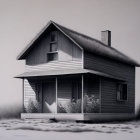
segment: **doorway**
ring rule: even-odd
[[[43,100],[42,108],[43,106],[43,113],[56,113],[56,89],[55,82],[46,82],[42,84],[43,97],[42,102]]]

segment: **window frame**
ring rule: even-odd
[[[58,32],[56,31],[51,31],[50,36],[50,43],[56,43],[58,39]],[[56,40],[52,40],[52,36],[53,34],[57,36],[56,37],[55,36]]]
[[[50,33],[50,43],[49,43],[49,51],[47,53],[46,56],[47,57],[46,60],[47,60],[47,62],[53,62],[53,61],[58,61],[58,58],[59,56],[58,56],[58,44],[57,44],[57,40],[58,40],[58,32],[57,31],[53,31]],[[51,55],[57,55],[57,59],[50,60],[48,59],[50,55],[51,56]],[[56,44],[56,48],[55,51],[51,51],[54,50],[51,48],[52,44]],[[52,40],[52,34],[55,34],[56,35],[56,37],[54,37],[56,40]],[[52,57],[54,57],[52,56]]]
[[[51,62],[58,61],[58,51],[54,51],[56,52],[48,52],[47,55],[47,62]],[[49,55],[55,55],[53,54],[57,54],[57,59],[50,60],[48,59]]]
[[[128,85],[127,82],[117,82],[117,86],[116,87],[117,87],[117,89],[116,89],[117,101],[125,102],[125,101],[128,101]],[[126,99],[121,99],[121,96],[120,95],[121,95],[121,93],[120,92],[118,93],[118,87],[119,85],[126,86],[126,93],[125,93],[126,94]],[[123,94],[123,93],[122,94]],[[119,95],[118,95],[119,94]]]

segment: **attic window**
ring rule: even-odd
[[[50,52],[54,52],[57,51],[57,44],[56,43],[52,43],[51,45],[50,43]]]
[[[47,61],[54,61],[58,60],[58,54],[57,50],[58,52],[57,39],[57,31],[52,31],[50,35],[50,41],[49,52],[47,54]]]
[[[56,42],[57,40],[57,31],[52,31],[51,34],[51,42]]]
[[[120,101],[126,101],[127,99],[127,84],[125,83],[118,83],[117,86],[117,100]]]
[[[47,61],[54,61],[58,60],[58,52],[55,52],[51,53],[47,53]]]

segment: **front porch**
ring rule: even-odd
[[[125,102],[121,102],[117,101],[117,95],[116,91],[117,87],[117,83],[124,80],[117,77],[103,73],[91,70],[81,69],[83,70],[53,71],[45,71],[39,72],[41,71],[27,72],[22,74],[17,78],[23,78],[23,96],[24,98],[23,103],[24,111],[21,115],[21,118],[44,118],[48,119],[67,120],[79,120],[106,121],[115,120],[130,119],[134,117],[134,113],[128,113],[128,111],[118,109],[118,107],[125,107]],[[111,103],[112,101],[112,107]]]
[[[55,76],[39,78],[32,77],[34,78],[27,78],[26,81],[27,81],[24,85],[24,108],[25,113],[43,113],[51,115],[62,114],[80,114],[78,115],[85,113],[99,113],[100,111],[100,77],[95,75],[89,74],[79,74],[75,75],[71,75],[59,76],[53,77]],[[31,90],[35,93],[31,95]],[[28,85],[27,87],[27,83],[28,81]],[[30,89],[26,89],[29,88],[30,86]]]

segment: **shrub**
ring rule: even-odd
[[[29,99],[29,102],[25,112],[30,113],[40,113],[41,111],[41,104],[37,101],[36,100],[34,101],[31,99]]]
[[[58,102],[58,112],[61,113],[81,113],[81,99],[78,99],[78,100],[74,102],[74,101],[68,103],[64,105],[60,102]]]
[[[59,113],[67,113],[66,110],[65,106],[62,105],[61,102],[58,102],[58,104],[57,108]]]
[[[99,111],[99,99],[94,96],[95,95],[90,95],[92,96],[85,95],[84,98],[84,106],[83,104],[84,108],[84,113],[98,113]]]

